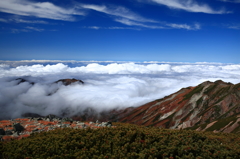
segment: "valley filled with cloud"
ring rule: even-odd
[[[1,62],[0,67],[0,114],[1,118],[17,118],[26,113],[35,113],[41,115],[55,114],[60,116],[64,114],[70,116],[77,115],[87,109],[92,109],[99,112],[118,108],[119,109],[129,107],[136,107],[171,94],[184,87],[195,86],[207,80],[211,81],[222,80],[226,82],[239,83],[240,77],[240,64],[206,63],[163,63],[147,62],[143,63],[125,62],[89,62],[83,63],[73,62],[70,64],[65,62],[57,63],[37,62],[26,61],[14,66],[14,62]],[[69,79],[73,78],[81,80],[85,83],[76,83],[69,85],[65,85],[60,82],[56,83],[59,79]]]

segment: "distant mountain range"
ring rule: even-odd
[[[227,83],[219,80],[214,82],[207,81],[202,83],[195,87],[191,87],[183,88],[177,92],[163,98],[148,103],[138,107],[131,107],[124,109],[117,109],[98,113],[94,110],[90,108],[78,115],[71,117],[75,120],[90,121],[100,120],[98,121],[116,121],[135,124],[139,125],[150,126],[173,129],[192,129],[200,131],[229,132],[240,132],[240,83],[235,85],[231,83]],[[77,82],[84,85],[84,81],[73,79],[62,79],[56,82],[61,82],[66,85]],[[23,116],[32,116],[29,113]],[[20,82],[27,82],[21,79]],[[38,115],[34,114],[32,115],[36,116]]]

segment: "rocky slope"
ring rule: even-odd
[[[60,128],[71,128],[75,129],[94,128],[92,129],[103,127],[112,127],[112,123],[110,122],[97,122],[99,121],[93,122],[84,122],[76,121],[70,118],[63,118],[57,117],[54,115],[49,115],[45,117],[40,117],[32,118],[34,117],[24,118],[19,118],[12,120],[1,120],[0,123],[0,141],[9,141],[13,139],[22,139],[22,138],[30,136],[30,134],[35,133],[43,132],[44,131],[48,131]]]
[[[235,85],[230,83],[226,83],[220,80],[215,82],[211,82],[207,81],[195,87],[184,88],[175,93],[161,99],[154,101],[133,109],[126,116],[119,119],[119,121],[123,122],[132,123],[140,125],[150,126],[154,126],[173,129],[179,129],[190,128],[201,131],[210,130],[208,131],[225,132],[240,132],[240,83]]]

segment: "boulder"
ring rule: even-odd
[[[2,135],[0,135],[0,141],[4,141],[2,137]],[[1,157],[1,156],[0,155],[0,157]]]
[[[31,131],[33,132],[31,133],[38,132],[39,129],[37,128]]]
[[[108,127],[111,127],[112,126],[112,122],[108,121],[107,124]]]
[[[38,120],[37,121],[43,120],[41,117],[36,119]]]
[[[14,131],[15,132],[20,132],[24,131],[24,127],[19,123],[13,125]]]
[[[49,127],[48,131],[53,130],[57,127]]]
[[[110,121],[106,122],[103,122],[97,126],[104,127],[111,127],[112,126],[112,122],[108,122]]]
[[[6,134],[4,129],[2,128],[0,128],[0,135],[5,135]]]
[[[86,124],[82,122],[75,124],[78,126],[82,126],[82,128],[86,128]]]
[[[62,128],[65,128],[70,127],[70,124],[64,124],[63,123]]]
[[[62,119],[62,122],[68,122],[72,123],[73,121],[73,119],[66,117]]]
[[[5,135],[13,135],[12,131],[10,130],[6,130],[5,133]]]
[[[12,136],[14,137],[18,137],[19,136],[19,132],[15,132],[15,134],[14,132]]]
[[[51,114],[47,116],[49,119],[49,121],[53,121],[56,117],[55,115],[51,115]]]

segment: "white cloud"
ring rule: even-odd
[[[170,23],[165,25],[172,27],[170,28],[180,29],[193,30],[197,30],[201,29],[201,28],[200,24],[197,23],[192,26],[185,24],[176,24]]]
[[[30,30],[28,29],[10,29],[12,33],[16,33],[25,32],[30,32]]]
[[[198,30],[200,29],[200,25],[198,24],[193,25],[195,26],[186,25],[188,24],[175,24],[169,23],[161,25],[160,24],[159,22],[154,20],[145,18],[135,13],[124,7],[118,6],[109,6],[103,5],[83,4],[79,4],[79,6],[80,8],[89,9],[107,14],[113,17],[114,21],[121,23],[125,25],[131,26],[135,26],[140,28],[157,29],[181,29],[194,30]],[[99,29],[103,27],[100,27],[94,26],[92,29]],[[134,30],[140,30],[138,29],[134,28],[136,29]]]
[[[139,106],[148,102],[158,99],[175,92],[184,87],[195,86],[207,80],[214,81],[220,79],[227,82],[240,83],[240,64],[198,63],[192,64],[188,63],[165,63],[163,64],[154,62],[148,63],[109,63],[103,64],[87,62],[82,66],[74,67],[70,67],[62,63],[50,65],[42,65],[49,61],[41,61],[44,63],[26,66],[30,62],[35,63],[38,61],[26,61],[25,63],[20,61],[23,65],[15,67],[11,67],[5,64],[0,64],[0,118],[13,118],[18,117],[22,114],[27,112],[36,113],[43,115],[53,114],[60,115],[63,111],[68,111],[70,115],[74,115],[88,108],[92,108],[98,111],[101,111],[116,108],[122,108],[132,106]],[[65,86],[59,83],[53,83],[62,78],[76,78],[85,81],[84,85],[72,84],[74,85]],[[36,84],[32,85],[26,82],[18,85],[19,81],[15,80],[20,77]]]
[[[109,15],[114,21],[121,23],[128,26],[133,26],[137,28],[121,27],[105,27],[95,26],[85,27],[86,28],[99,30],[97,29],[131,29],[138,30],[142,28],[155,29],[180,29],[195,30],[199,30],[194,26],[186,24],[175,24],[171,23],[165,24],[159,22],[148,18],[145,18],[127,8],[121,6],[107,5],[83,4],[79,3],[75,3],[76,5],[72,8],[67,9],[55,5],[49,2],[35,2],[28,0],[2,0],[0,3],[0,12],[4,12],[18,15],[27,16],[31,16],[41,18],[53,19],[57,20],[74,21],[74,15],[86,15],[85,13],[89,10],[93,10],[99,12]],[[40,24],[48,24],[47,22],[40,20],[24,20],[24,18],[14,19],[10,19],[6,20],[1,18],[0,22],[7,22],[5,23],[13,22],[17,23]],[[27,32],[30,30],[22,29],[13,29],[12,32]],[[31,30],[39,31],[41,29],[33,28]]]
[[[30,32],[34,31],[41,32],[45,30],[45,29],[38,28],[36,27],[27,26],[22,29],[8,29],[13,33],[17,33],[26,32]]]
[[[239,30],[240,28],[240,23],[231,23],[227,24],[222,24],[222,27],[226,28],[231,29]]]
[[[40,20],[31,20],[17,19],[4,19],[0,18],[0,22],[10,23],[11,22],[17,23],[21,23],[36,24],[50,24],[48,22]]]
[[[108,6],[108,7],[104,5],[100,5],[86,4],[82,4],[79,6],[85,9],[89,9],[104,13],[110,15],[127,19],[139,22],[156,22],[156,21],[149,19],[143,17],[135,13],[124,7],[118,6]]]
[[[116,21],[123,24],[130,26],[135,26],[135,28],[123,27],[103,27],[95,26],[85,27],[83,28],[93,29],[97,29],[95,30],[102,29],[127,29],[140,30],[140,28],[157,29],[180,29],[193,30],[197,30],[201,29],[201,28],[200,24],[197,23],[193,25],[183,24],[166,23],[164,23],[161,25],[150,25],[138,22],[137,22],[127,19],[121,18],[123,19],[115,19],[115,21]]]
[[[126,19],[116,19],[115,21],[122,23],[126,25],[133,26],[138,26],[151,29],[180,29],[193,30],[197,30],[201,29],[201,28],[200,24],[197,23],[193,25],[183,24],[166,23],[163,23],[162,26],[158,25],[148,25],[141,23],[136,22]]]
[[[7,23],[8,21],[8,20],[1,18],[0,17],[0,22],[4,22]]]
[[[91,26],[87,28],[92,29],[93,29],[97,30],[101,28],[97,26]]]
[[[139,28],[129,27],[119,27],[115,26],[111,27],[106,27],[94,26],[90,26],[88,27],[84,27],[82,28],[92,29],[99,30],[100,29],[104,29],[117,30],[128,29],[135,30],[139,30]]]
[[[200,29],[200,25],[198,24],[196,24],[193,26],[185,24],[178,24],[168,23],[160,25],[160,23],[154,20],[148,19],[147,19],[133,12],[126,8],[119,6],[107,6],[103,5],[83,4],[79,4],[79,6],[80,8],[89,9],[107,14],[111,16],[113,16],[114,21],[121,23],[125,25],[131,26],[135,26],[140,28],[157,29],[181,29],[194,30],[198,30]],[[87,27],[93,29],[99,29],[103,27],[93,26],[95,27]],[[140,30],[136,28],[135,28],[135,30]]]
[[[240,3],[240,0],[218,0],[220,1],[233,3]]]
[[[156,28],[156,27],[149,25],[147,25],[143,23],[138,22],[123,18],[119,19],[115,19],[115,21],[116,21],[129,26],[138,26],[148,28]]]
[[[223,14],[228,13],[224,10],[215,10],[211,8],[211,7],[206,4],[200,4],[198,3],[194,0],[149,0],[151,1],[158,4],[164,5],[170,8],[175,9],[179,9],[184,10],[190,12],[198,12],[212,14]]]
[[[44,29],[40,29],[35,27],[32,27],[28,26],[24,28],[28,29],[40,32],[44,31]]]
[[[228,25],[227,28],[232,29],[240,30],[238,29],[240,29],[240,25]]]
[[[44,18],[57,20],[72,21],[74,20],[74,15],[84,15],[84,12],[80,11],[75,10],[77,9],[72,8],[66,9],[55,5],[49,2],[35,2],[27,0],[1,0],[0,3],[0,11],[2,12],[19,15],[24,16],[32,16],[40,18]]]
[[[159,26],[155,26],[151,24],[154,23],[158,23],[157,21],[145,18],[135,13],[124,7],[118,6],[111,6],[99,5],[85,4],[81,4],[80,7],[85,9],[89,9],[107,14],[113,17],[114,21],[124,24],[124,25],[141,27],[153,29],[161,29],[165,27]],[[138,30],[140,29],[135,29]]]
[[[117,30],[118,30],[121,29],[119,30],[124,29],[131,29],[136,30],[136,28],[126,27],[119,27],[115,26],[113,27],[108,27],[108,29]]]
[[[40,20],[31,20],[17,19],[10,19],[9,22],[22,23],[35,24],[50,24],[48,22]]]

